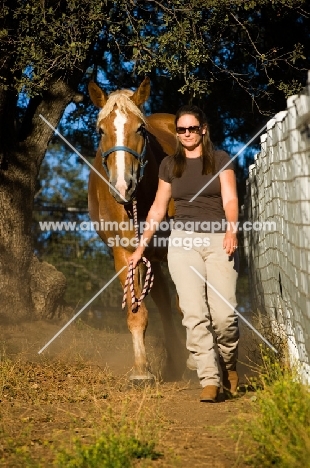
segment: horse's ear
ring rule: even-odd
[[[90,97],[94,105],[99,108],[103,108],[107,101],[108,97],[106,93],[97,85],[92,81],[88,83],[88,89]]]
[[[143,81],[139,87],[131,97],[132,101],[139,107],[140,106],[146,102],[150,95],[150,78],[146,77]]]

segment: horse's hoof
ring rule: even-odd
[[[146,374],[135,374],[133,373],[129,378],[130,383],[134,386],[137,387],[142,387],[154,385],[155,381],[156,381],[155,377],[152,373],[148,372],[144,373]]]
[[[135,388],[142,388],[153,387],[155,384],[155,379],[131,379],[130,381],[130,385]]]

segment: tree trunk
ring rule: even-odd
[[[52,318],[59,309],[60,300],[65,288],[66,282],[65,277],[54,268],[45,262],[41,263],[33,255],[32,236],[31,232],[33,204],[35,192],[36,179],[50,139],[53,132],[39,116],[41,114],[50,122],[52,126],[56,127],[68,103],[76,99],[76,94],[64,81],[59,80],[51,85],[47,94],[41,99],[32,101],[28,107],[31,115],[27,115],[27,125],[22,127],[23,141],[18,141],[15,123],[12,118],[16,111],[16,97],[6,93],[5,98],[11,102],[11,108],[1,102],[0,107],[0,121],[6,121],[10,130],[7,134],[9,138],[2,134],[1,159],[7,163],[0,165],[0,318],[2,322],[45,317]]]

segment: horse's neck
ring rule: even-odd
[[[168,155],[156,137],[150,133],[147,134],[147,150],[146,154],[147,162],[144,174],[139,184],[137,191],[137,205],[139,218],[145,219],[150,208],[154,200],[158,186],[158,172],[159,166],[164,157]]]
[[[170,114],[156,113],[151,115],[146,118],[147,128],[148,132],[153,136],[163,152],[167,155],[170,155],[174,153],[176,148],[176,141],[174,119],[174,115]]]
[[[147,147],[146,156],[147,162],[143,177],[138,185],[137,192],[137,210],[139,219],[146,219],[146,217],[155,197],[158,185],[158,172],[159,166],[163,158],[174,153],[176,145],[175,131],[174,126],[174,116],[171,114],[152,114],[146,118],[147,126]],[[131,218],[131,212],[129,208],[127,212]]]
[[[160,164],[164,157],[166,157],[168,154],[164,149],[159,140],[152,134],[148,132],[147,139],[148,137],[148,142],[147,147],[148,151],[147,155],[151,164],[154,162],[158,168]]]
[[[136,196],[137,202],[138,215],[140,219],[145,219],[155,197],[158,185],[158,169],[160,163],[156,154],[150,146],[149,140],[147,145],[146,160],[147,162],[145,167],[143,176],[139,183],[137,188],[137,192]]]

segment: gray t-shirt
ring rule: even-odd
[[[162,161],[159,168],[159,178],[171,184],[172,196],[174,200],[175,208],[174,225],[176,229],[181,229],[198,232],[226,232],[226,227],[225,222],[226,220],[222,202],[221,193],[220,181],[218,173],[228,161],[229,165],[224,169],[235,169],[227,152],[219,150],[215,152],[215,174],[202,175],[202,160],[200,157],[196,158],[186,158],[186,167],[181,177],[177,178],[172,174],[173,166],[173,158],[170,156],[165,157]],[[199,195],[191,202],[190,201],[207,183],[207,185]],[[215,175],[216,177],[210,182]]]

